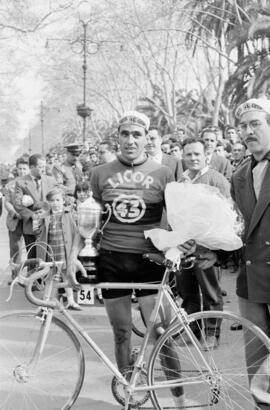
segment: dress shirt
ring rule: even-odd
[[[269,163],[270,159],[270,150],[262,159],[261,161],[257,162],[253,156],[252,157],[252,161],[251,165],[253,177],[253,185],[255,193],[256,198],[258,199],[261,189],[262,184],[266,173],[267,167]]]

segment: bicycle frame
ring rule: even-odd
[[[160,389],[178,387],[187,384],[181,378],[168,381],[152,386],[147,385],[141,386],[136,386],[136,382],[141,369],[142,369],[145,361],[145,352],[161,307],[165,301],[172,310],[175,316],[174,321],[179,319],[179,323],[183,326],[197,352],[200,357],[202,363],[210,374],[213,373],[213,369],[210,368],[202,353],[197,340],[189,327],[189,322],[188,317],[185,311],[177,306],[171,295],[169,284],[167,284],[169,275],[171,272],[171,268],[166,268],[162,281],[158,284],[150,283],[117,283],[105,282],[91,285],[93,288],[108,289],[150,289],[158,291],[154,308],[150,317],[149,323],[135,363],[130,382],[123,376],[116,366],[101,349],[84,329],[65,308],[58,300],[52,301],[51,299],[55,294],[57,288],[61,288],[70,286],[66,282],[62,283],[51,274],[48,282],[47,293],[45,289],[45,300],[38,299],[33,295],[31,290],[33,282],[43,274],[40,272],[34,273],[29,279],[26,288],[26,297],[33,303],[45,309],[49,308],[45,316],[45,320],[42,331],[36,345],[33,357],[30,364],[34,366],[38,359],[46,340],[54,310],[59,311],[80,335],[115,377],[125,386],[126,402],[125,410],[127,410],[130,396],[135,393],[141,391],[148,391]],[[194,384],[202,381],[194,377]],[[203,369],[200,369],[201,374]],[[190,378],[188,383],[191,383]]]

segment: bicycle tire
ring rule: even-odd
[[[29,311],[19,311],[0,315],[0,409],[11,410],[17,409],[26,410],[69,410],[77,399],[83,383],[85,370],[85,358],[79,340],[72,330],[61,320],[54,316],[51,323],[44,349],[35,366],[30,370],[28,366],[33,354],[41,327],[42,321],[37,314]]]
[[[174,397],[185,393],[185,403],[180,408],[199,408],[215,410],[236,409],[250,410],[259,409],[255,403],[250,390],[245,354],[245,347],[244,336],[248,333],[252,347],[254,343],[258,344],[259,350],[254,351],[254,363],[249,368],[250,377],[256,373],[266,377],[269,382],[269,366],[263,375],[258,370],[262,361],[258,362],[258,353],[269,362],[270,342],[267,336],[256,326],[247,320],[231,313],[214,311],[196,313],[189,316],[189,325],[192,330],[199,348],[200,355],[193,344],[188,344],[188,336],[182,325],[174,322],[165,332],[155,345],[149,359],[148,368],[148,382],[151,387],[163,382],[166,388],[151,390],[151,399],[155,409],[161,410],[166,408],[166,410],[179,408],[179,401]],[[209,346],[206,342],[207,331],[213,335],[218,335],[220,326],[219,342],[217,346]],[[242,330],[237,332],[230,330],[231,323],[238,323],[242,325]],[[200,357],[201,353],[214,372],[210,373]],[[168,386],[173,382],[177,385],[173,388]],[[186,383],[179,387],[180,382]],[[169,364],[167,369],[164,365]]]

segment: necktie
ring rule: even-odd
[[[36,178],[34,179],[36,187],[39,197],[40,199],[41,195],[41,192],[40,179]]]

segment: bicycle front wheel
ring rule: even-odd
[[[261,382],[269,386],[269,362],[270,342],[267,336],[257,327],[250,322],[233,314],[214,311],[216,312],[200,312],[189,316],[189,324],[195,342],[192,342],[185,329],[177,320],[169,327],[154,347],[149,360],[148,371],[148,384],[154,387],[151,396],[155,409],[196,408],[222,410],[228,409],[247,410],[259,409],[255,403],[250,387],[250,382],[259,377]],[[254,353],[247,366],[245,354],[245,341]],[[237,323],[241,326],[243,330],[231,331],[231,325]],[[183,404],[178,405],[181,400]]]
[[[78,339],[65,323],[56,317],[52,318],[47,337],[42,353],[38,355],[36,351],[37,341],[40,334],[43,322],[39,315],[26,311],[0,315],[0,409],[11,410],[17,409],[24,410],[46,410],[50,409],[57,410],[66,410],[70,409],[78,396],[83,382],[85,367],[84,356]]]

